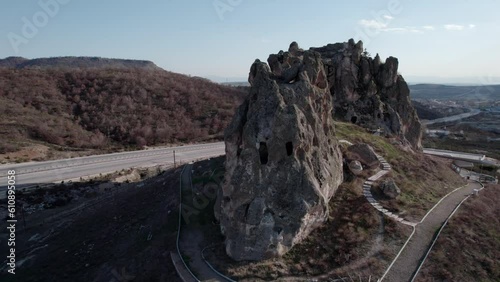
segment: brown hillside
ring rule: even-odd
[[[64,150],[121,148],[184,142],[191,142],[221,139],[223,131],[234,112],[234,108],[242,102],[245,92],[236,88],[219,85],[202,78],[195,78],[158,69],[140,68],[48,68],[44,69],[31,67],[22,69],[0,68],[0,154],[19,150],[35,143]]]

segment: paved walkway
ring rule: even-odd
[[[194,279],[188,271],[182,262],[181,259],[177,253],[171,252],[171,258],[175,268],[180,278],[185,282],[196,282],[198,281]]]
[[[466,196],[472,193],[474,189],[478,189],[482,188],[479,184],[474,182],[445,196],[440,203],[435,206],[422,220],[415,228],[415,232],[406,246],[402,251],[400,255],[394,263],[384,279],[384,281],[393,282],[399,282],[410,281],[418,267],[420,262],[424,257],[428,249],[432,242],[436,230],[440,228],[456,207]]]
[[[179,243],[181,253],[185,256],[189,257],[189,261],[188,265],[191,270],[196,276],[199,281],[226,281],[208,267],[208,266],[203,259],[201,253],[203,247],[202,244],[204,240],[203,232],[195,227],[187,225],[181,228]],[[191,176],[192,164],[188,164],[184,170],[181,179],[181,187],[182,191],[190,191],[192,187],[192,181]],[[192,204],[187,203],[188,205],[193,206]]]
[[[387,216],[405,225],[412,226],[414,230],[398,255],[390,266],[388,272],[382,277],[382,281],[397,282],[411,281],[413,276],[419,267],[433,241],[435,233],[443,224],[465,197],[471,194],[476,189],[480,189],[481,185],[475,182],[471,182],[466,186],[456,189],[441,199],[424,217],[421,221],[417,223],[407,221],[383,208],[373,197],[371,190],[373,183],[391,171],[391,167],[382,156],[375,154],[383,167],[382,169],[363,183],[363,194],[372,206]],[[351,142],[344,140],[338,140],[342,143],[352,145]]]

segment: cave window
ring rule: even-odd
[[[293,144],[292,142],[288,142],[287,141],[286,146],[287,155],[290,156],[293,154]]]
[[[358,116],[352,116],[351,118],[351,122],[354,124],[356,124],[358,118],[356,117]]]
[[[274,227],[274,231],[279,235],[282,233],[283,229],[284,228],[278,227]]]
[[[260,160],[260,161],[262,165],[266,165],[268,162],[268,151],[266,142],[260,142],[259,150]]]

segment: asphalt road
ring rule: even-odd
[[[109,154],[41,162],[32,162],[17,164],[0,165],[0,199],[5,198],[7,186],[7,174],[9,170],[14,170],[16,177],[16,187],[20,188],[36,184],[40,184],[51,183],[93,175],[97,175],[101,173],[107,173],[129,168],[138,167],[149,167],[159,165],[174,165],[173,151],[175,150],[176,162],[189,162],[198,159],[208,158],[225,154],[225,147],[223,142],[212,143],[171,147],[166,147],[143,150]]]
[[[492,158],[487,157],[484,155],[478,154],[474,154],[462,152],[434,149],[428,148],[424,148],[423,151],[424,154],[433,155],[440,157],[443,157],[453,159],[466,161],[476,163],[480,163],[485,165],[496,166],[500,167],[500,161]]]
[[[424,148],[423,151],[426,154],[455,159],[457,159],[474,162],[481,162],[485,160],[485,155],[477,154],[472,154],[468,153],[460,152],[445,150],[434,149],[428,148]]]
[[[471,109],[471,112],[461,114],[432,120],[422,120],[422,123],[425,125],[431,125],[436,123],[440,123],[447,122],[455,121],[463,119],[474,116],[480,113],[481,113],[481,111],[477,109]]]

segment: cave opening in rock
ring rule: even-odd
[[[391,118],[391,115],[389,113],[385,113],[384,112],[383,117],[384,122],[390,122]]]
[[[352,116],[351,118],[351,122],[354,124],[356,124],[358,118],[356,117],[358,116]]]
[[[293,143],[291,142],[287,142],[286,145],[287,156],[291,156],[293,153]]]
[[[259,150],[260,160],[261,164],[264,165],[268,163],[268,151],[266,142],[260,142]]]

